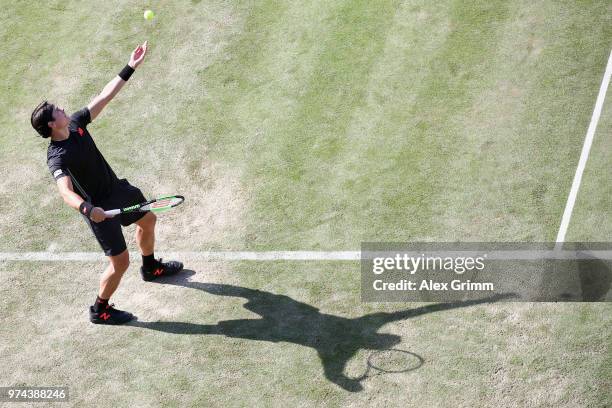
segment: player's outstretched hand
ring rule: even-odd
[[[103,209],[99,207],[95,207],[91,210],[90,219],[93,221],[97,223],[104,221],[106,218],[106,216]]]
[[[146,41],[141,45],[139,45],[135,48],[130,57],[130,61],[129,61],[128,65],[135,69],[142,63],[145,57],[147,50],[147,41]]]

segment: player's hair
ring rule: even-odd
[[[41,137],[46,138],[51,136],[52,129],[48,126],[48,122],[54,121],[53,114],[52,115],[55,106],[47,101],[43,101],[36,107],[32,113],[31,118],[31,124],[34,129],[39,133]]]

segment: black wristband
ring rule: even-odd
[[[126,65],[120,72],[118,75],[125,81],[129,81],[128,80],[133,73],[134,73],[135,69],[128,65]]]
[[[90,219],[92,209],[95,207],[90,203],[86,201],[84,201],[80,204],[79,208],[79,212],[85,216],[89,219]]]

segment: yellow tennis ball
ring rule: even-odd
[[[155,16],[154,12],[151,10],[146,10],[144,13],[144,19],[149,21],[153,19]]]

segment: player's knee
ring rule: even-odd
[[[127,259],[127,260],[119,262],[113,264],[114,273],[118,274],[122,274],[126,272],[129,266],[129,259]]]
[[[154,230],[156,223],[157,218],[155,214],[151,212],[149,212],[140,220],[142,221],[137,224],[137,226],[143,230],[151,231]]]
[[[120,254],[116,256],[111,256],[111,263],[113,267],[115,273],[119,273],[122,274],[128,269],[130,261],[129,260],[129,254],[127,249]]]
[[[157,217],[154,213],[150,212],[148,216],[149,216],[149,223],[151,228],[154,228],[156,224],[157,218]]]

